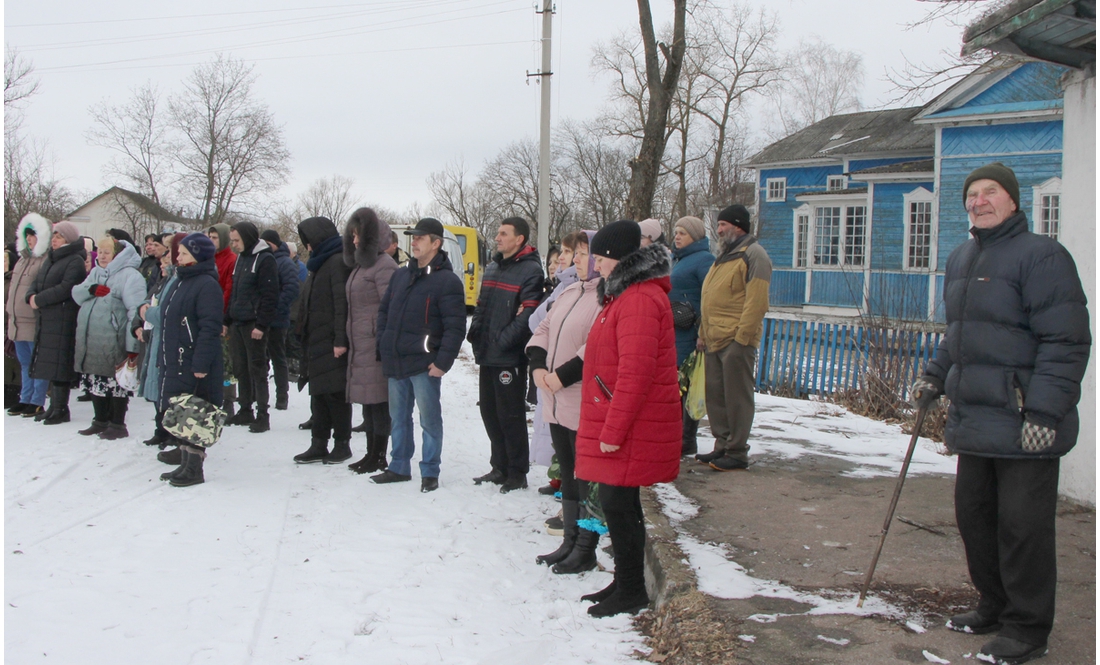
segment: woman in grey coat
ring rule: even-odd
[[[92,395],[94,414],[92,425],[79,433],[86,436],[98,434],[100,438],[111,440],[129,437],[124,421],[130,393],[115,381],[115,368],[124,362],[136,361],[139,341],[129,332],[129,324],[145,300],[147,283],[139,271],[140,258],[131,243],[108,236],[100,240],[97,264],[84,281],[72,289],[72,298],[79,306],[75,351],[75,370],[82,373],[81,386]]]
[[[343,238],[343,253],[345,264],[352,268],[346,287],[348,305],[347,334],[349,342],[347,380],[347,398],[350,403],[362,404],[368,451],[363,458],[348,467],[360,474],[386,469],[385,455],[391,426],[388,403],[388,383],[382,372],[381,363],[377,355],[376,336],[378,309],[398,264],[386,253],[391,241],[391,228],[369,208],[360,208],[354,212],[346,226]]]

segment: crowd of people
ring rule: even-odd
[[[365,433],[367,453],[348,467],[380,484],[412,481],[414,404],[419,410],[422,436],[419,472],[422,493],[438,490],[444,438],[441,386],[466,339],[479,369],[479,409],[490,444],[488,472],[472,481],[508,493],[527,488],[531,459],[557,470],[545,493],[560,492],[562,543],[535,560],[564,575],[594,569],[600,533],[610,534],[616,571],[610,586],[586,597],[593,617],[636,612],[649,604],[644,579],[645,530],[639,488],[676,479],[682,458],[691,456],[718,472],[746,470],[754,409],[754,374],[772,272],[770,257],[752,234],[749,209],[734,204],[720,211],[713,229],[694,216],[675,221],[670,247],[659,220],[620,221],[566,235],[542,264],[526,220],[515,216],[501,221],[468,330],[464,286],[443,246],[445,227],[429,217],[407,230],[412,256],[402,255],[396,233],[368,207],[354,211],[341,233],[333,220],[317,216],[300,222],[296,233],[310,256],[303,266],[294,245],[248,222],[213,225],[204,233],[149,235],[143,260],[128,233],[114,229],[97,242],[81,237],[74,223],[27,215],[8,254],[7,335],[21,366],[22,392],[9,412],[53,425],[70,421],[69,392],[76,385],[89,395],[95,416],[81,435],[125,439],[127,402],[135,393],[157,405],[156,430],[146,443],[162,447],[157,459],[177,467],[161,477],[177,487],[200,484],[208,447],[169,433],[163,421],[174,399],[187,394],[228,412],[227,425],[269,431],[269,380],[273,369],[276,409],[286,409],[291,380],[310,395],[309,446],[293,462],[338,464],[352,458],[352,432]],[[1010,663],[1042,655],[1053,620],[1054,561],[1053,522],[1059,459],[1077,440],[1076,404],[1091,342],[1083,292],[1070,255],[1056,242],[1028,232],[1014,172],[996,163],[972,172],[963,190],[974,237],[947,259],[945,295],[948,328],[945,340],[910,394],[923,409],[945,392],[951,399],[945,443],[960,459],[955,504],[972,577],[982,597],[978,609],[952,618],[947,627],[973,633],[1000,632],[982,651]],[[693,353],[704,358],[706,411],[715,444],[713,452],[698,454],[698,422],[687,415],[678,372]],[[532,434],[525,418],[529,400],[537,403]],[[352,428],[353,404],[360,404],[364,423]],[[712,253],[710,230],[720,243]]]

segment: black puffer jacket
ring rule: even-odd
[[[178,267],[176,271],[177,278],[163,298],[161,315],[162,337],[157,359],[160,370],[160,408],[167,408],[169,398],[183,394],[193,394],[213,404],[221,406],[223,399],[223,356],[220,336],[222,321],[222,294],[214,258],[199,263]],[[194,376],[195,372],[207,374],[201,379]]]
[[[308,263],[309,273],[301,294],[299,320],[304,359],[302,374],[308,378],[310,395],[339,393],[346,389],[348,353],[335,357],[333,348],[349,346],[346,330],[347,314],[346,283],[351,270],[343,261],[342,240],[334,224],[326,218],[309,218],[298,226],[299,237],[311,247],[311,256]]]
[[[948,330],[925,373],[941,381],[951,402],[944,440],[952,452],[1003,458],[1049,458],[1062,456],[1075,445],[1079,427],[1076,405],[1080,398],[1080,385],[1089,357],[1091,340],[1086,300],[1073,259],[1057,241],[1029,232],[1027,218],[1021,211],[993,229],[971,229],[973,238],[951,252],[946,268],[944,292]],[[1025,420],[1057,430],[1054,445],[1040,452],[1025,452],[1021,445],[1021,429]]]
[[[409,265],[394,272],[379,308],[377,323],[377,343],[384,376],[391,378],[404,378],[428,371],[430,363],[447,372],[457,357],[465,332],[465,291],[462,281],[454,272],[446,252],[440,251],[426,267],[420,269],[415,259],[409,261]]]
[[[44,262],[26,292],[27,303],[34,295],[38,316],[35,337],[35,347],[30,372],[31,378],[60,382],[72,382],[78,377],[74,368],[77,321],[80,307],[72,298],[72,288],[86,279],[84,240],[78,239],[72,243],[48,251]],[[49,242],[45,237],[39,242]]]
[[[277,262],[280,290],[276,315],[271,325],[272,328],[286,328],[290,326],[292,305],[297,302],[302,283],[298,280],[298,265],[290,258],[288,245],[284,241],[273,254]]]
[[[254,323],[256,328],[265,331],[271,326],[276,317],[280,290],[277,262],[266,242],[260,242],[256,226],[244,221],[231,227],[242,237],[245,249],[238,257],[235,265],[231,299],[225,317],[225,325]]]
[[[470,327],[468,338],[472,345],[477,364],[493,367],[514,367],[526,364],[525,346],[532,334],[527,321],[540,303],[543,296],[544,277],[539,253],[532,247],[526,246],[507,260],[498,252],[485,271],[481,289]]]

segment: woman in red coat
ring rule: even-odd
[[[583,371],[580,427],[576,443],[576,477],[599,483],[599,494],[613,545],[615,562],[615,580],[606,589],[581,599],[598,601],[587,612],[599,617],[638,612],[649,604],[644,577],[645,528],[638,488],[675,479],[678,473],[682,427],[674,332],[670,302],[670,256],[663,246],[656,243],[640,249],[641,229],[634,221],[618,221],[604,227],[594,237],[589,250],[596,257],[595,267],[604,278],[599,289],[604,305],[588,336]]]

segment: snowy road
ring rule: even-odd
[[[466,356],[443,381],[445,436],[440,490],[421,495],[418,481],[381,487],[341,466],[295,465],[290,458],[308,447],[308,434],[296,428],[308,415],[308,395],[292,391],[290,411],[272,412],[272,431],[261,435],[230,427],[206,462],[206,485],[177,489],[157,479],[167,469],[141,441],[152,433],[153,408],[145,401],[135,400],[128,417],[131,439],[112,443],[76,434],[91,418],[90,403],[73,403],[73,423],[48,427],[5,415],[5,662],[94,664],[257,663],[626,663],[641,640],[627,617],[591,620],[577,598],[610,582],[608,572],[559,577],[533,561],[537,554],[553,550],[560,541],[546,534],[542,523],[558,506],[533,490],[544,481],[544,467],[532,469],[530,490],[505,495],[469,480],[488,470],[488,443],[476,406],[476,374]],[[362,434],[353,441],[354,460],[364,453]]]

